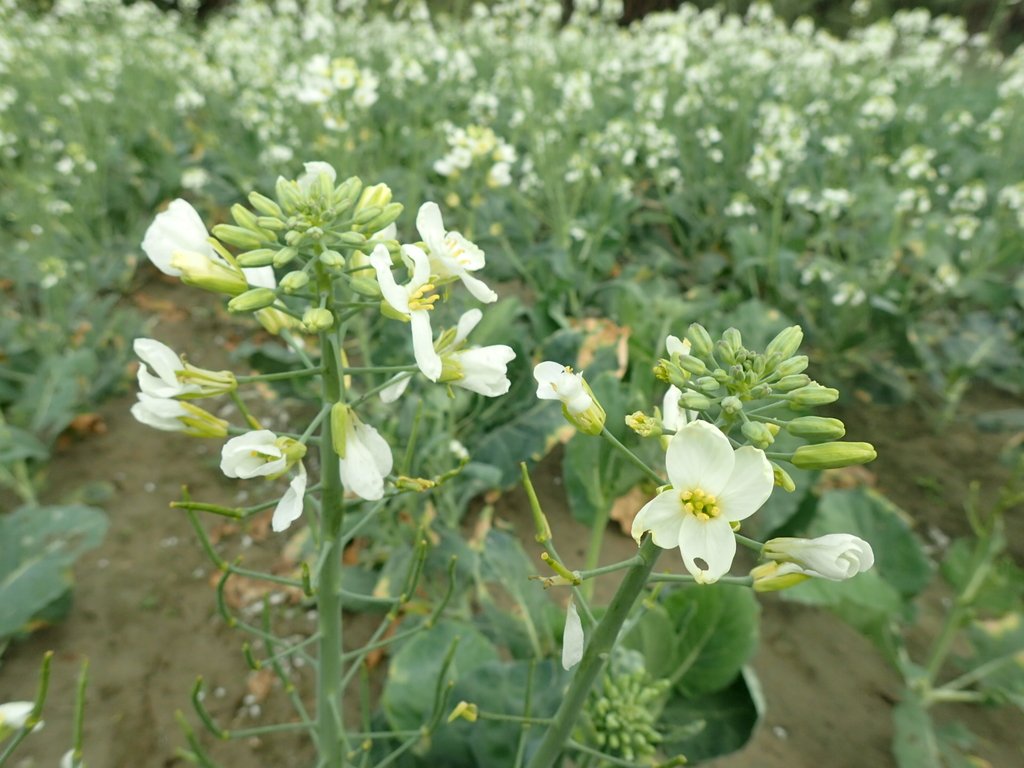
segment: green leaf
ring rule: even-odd
[[[67,591],[71,583],[70,567],[81,554],[101,543],[107,527],[107,517],[101,510],[85,506],[73,506],[22,507],[8,515],[0,516],[0,638],[14,634],[22,629],[31,618]]]
[[[519,481],[519,462],[528,459],[536,462],[545,457],[559,441],[559,434],[569,434],[573,429],[566,421],[556,403],[542,401],[521,413],[515,418],[491,431],[476,444],[473,455],[476,462],[492,465],[500,470],[501,487],[510,487]]]
[[[964,669],[975,669],[984,664],[992,671],[980,679],[978,687],[999,702],[1009,702],[1024,710],[1024,614],[1018,611],[1007,614],[999,619],[978,621],[971,624],[967,632],[973,651],[970,657],[958,660]]]
[[[1002,615],[1017,608],[1024,593],[1024,571],[1017,567],[1009,557],[999,557],[993,564],[972,601],[972,607],[987,615]],[[944,579],[958,592],[963,591],[973,575],[973,542],[968,539],[958,539],[949,547],[939,569]]]
[[[30,432],[3,423],[0,427],[0,465],[10,464],[17,461],[28,459],[47,460],[49,452],[44,444]]]
[[[893,711],[894,738],[893,745],[893,753],[899,768],[942,768],[938,743],[931,719],[923,703],[915,696],[910,696],[895,707]]]
[[[627,636],[626,646],[644,652],[648,672],[654,677],[668,678],[682,695],[689,697],[701,696],[722,689],[731,683],[755,651],[758,639],[758,621],[759,607],[752,591],[729,585],[716,584],[687,586],[670,593],[661,606],[649,608],[634,630]],[[658,637],[670,639],[669,647]]]
[[[746,744],[762,716],[764,706],[757,680],[752,670],[746,669],[724,689],[692,699],[677,696],[669,700],[664,709],[660,723],[665,739],[662,748],[667,755],[685,755],[692,764],[737,751]]]
[[[498,649],[470,624],[449,620],[443,620],[407,641],[391,661],[381,700],[382,707],[392,728],[396,730],[408,730],[418,728],[426,722],[432,713],[436,693],[440,686],[452,684],[478,667],[498,660]],[[444,661],[456,641],[457,648],[447,669],[444,681],[439,681]]]

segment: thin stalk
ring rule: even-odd
[[[302,378],[320,375],[323,371],[319,368],[306,368],[301,369],[265,374],[236,376],[236,381],[240,384],[245,384],[259,382],[269,382]]]
[[[665,480],[652,469],[641,459],[637,456],[617,439],[605,426],[602,430],[601,435],[610,442],[629,460],[646,474],[651,479],[658,485],[663,485]]]
[[[645,586],[661,551],[648,536],[641,545],[638,555],[641,561],[628,572],[602,618],[585,647],[583,657],[554,717],[554,721],[548,728],[535,754],[528,764],[528,768],[551,768],[564,750],[591,688],[599,675],[625,621]]]
[[[324,419],[319,436],[322,480],[321,534],[316,587],[320,641],[318,645],[319,656],[316,708],[316,728],[321,761],[332,768],[345,766],[346,741],[342,712],[343,691],[340,685],[342,674],[341,565],[340,543],[344,513],[343,490],[340,475],[339,458],[333,447],[330,419]],[[334,339],[329,331],[319,335],[324,366],[322,400],[324,409],[340,401],[343,383]]]

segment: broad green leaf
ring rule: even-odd
[[[900,702],[893,710],[893,720],[894,730],[893,753],[899,768],[942,768],[939,746],[930,716],[923,703],[915,696],[908,694],[908,698]]]
[[[1020,611],[1007,614],[999,619],[975,621],[968,629],[968,635],[974,652],[969,658],[958,660],[965,670],[974,670],[985,664],[990,673],[980,679],[978,687],[1000,702],[1011,702],[1024,711],[1024,615]]]
[[[664,735],[663,750],[667,756],[685,755],[692,764],[733,752],[743,747],[748,741],[763,713],[764,706],[757,680],[752,670],[745,669],[726,688],[691,699],[675,696],[666,704],[660,723]]]
[[[38,507],[26,506],[0,518],[0,638],[17,633],[37,613],[58,598],[71,586],[70,567],[81,554],[101,543],[107,527],[107,517],[101,510],[84,505]]]
[[[571,434],[572,428],[565,420],[558,405],[549,401],[538,401],[538,403],[520,413],[517,417],[491,431],[477,443],[474,452],[474,461],[499,468],[502,487],[510,487],[519,481],[519,462],[524,460],[539,461],[559,442],[559,435]]]
[[[391,661],[381,700],[381,704],[392,727],[397,730],[417,729],[428,720],[433,710],[436,692],[445,685],[453,683],[482,665],[498,660],[498,650],[470,624],[449,620],[443,620],[407,641]],[[439,681],[444,661],[456,642],[457,646],[446,672],[444,681]]]
[[[674,641],[671,655],[672,663],[667,675],[679,693],[689,697],[701,696],[721,689],[730,684],[754,653],[758,639],[758,622],[759,606],[751,590],[721,584],[685,586],[669,595],[662,604],[671,624]]]
[[[44,444],[30,432],[5,424],[0,424],[0,465],[10,464],[14,462],[26,459],[44,460],[48,458],[49,452]]]

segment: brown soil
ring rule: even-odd
[[[250,676],[240,651],[242,636],[227,628],[215,609],[210,568],[183,513],[167,508],[186,478],[195,498],[235,505],[240,485],[227,480],[215,469],[219,443],[189,440],[143,428],[128,414],[131,396],[110,402],[99,411],[108,431],[71,447],[52,464],[45,499],[52,502],[86,482],[104,479],[117,488],[109,505],[110,531],[102,547],[85,555],[76,567],[75,605],[67,620],[10,647],[0,663],[0,701],[32,698],[41,655],[50,648],[56,652],[44,731],[26,741],[13,760],[14,767],[53,766],[68,746],[75,679],[82,659],[89,658],[91,671],[85,729],[86,757],[91,768],[156,768],[188,764],[175,751],[185,743],[174,712],[181,709],[194,722],[189,697],[196,674],[203,674],[208,708],[224,727],[240,728],[292,717],[282,691],[272,689],[264,701],[264,681]],[[752,742],[739,753],[712,762],[714,768],[891,767],[891,710],[899,695],[898,679],[869,641],[826,612],[797,606],[772,597],[763,600],[762,639],[754,664],[767,700],[767,713]],[[881,456],[873,467],[880,489],[906,509],[926,540],[968,531],[960,509],[970,479],[981,479],[989,489],[1006,474],[996,459],[1003,438],[975,431],[967,414],[1003,405],[988,394],[964,408],[965,416],[941,434],[932,432],[914,409],[848,408],[843,414],[854,438],[874,441]],[[995,768],[1024,764],[1024,719],[1018,711],[962,707],[940,711],[943,718],[964,720],[980,738],[979,753]],[[257,765],[287,768],[309,764],[311,752],[295,737],[280,735],[258,740],[212,744],[212,753],[225,767]],[[207,302],[180,315],[170,313],[152,334],[178,349],[191,349],[195,363],[213,367],[226,362],[214,348],[202,349],[194,341],[226,332]],[[582,556],[588,533],[570,519],[561,491],[558,461],[548,460],[533,474],[558,542],[582,541],[576,551],[563,543],[561,554],[571,561]],[[213,520],[207,526],[230,537],[230,551],[244,551],[248,565],[272,565],[281,542],[263,538],[260,530],[232,534]],[[532,530],[521,491],[508,494],[497,506],[497,514],[532,543]],[[924,610],[920,638],[934,633],[942,614],[942,591],[933,589]],[[636,546],[613,526],[606,536],[605,559],[625,557]],[[1024,520],[1010,520],[1014,553],[1024,553]],[[155,301],[178,301],[180,295],[162,285],[147,287]],[[297,605],[292,619],[299,633],[308,619]]]

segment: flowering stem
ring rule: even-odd
[[[236,376],[236,381],[240,384],[245,384],[259,382],[268,382],[301,378],[320,375],[322,372],[322,368],[304,368],[301,369],[265,374],[242,376]]]
[[[50,677],[50,669],[53,655],[53,651],[47,651],[44,655],[41,667],[37,692],[33,707],[21,728],[17,731],[0,756],[0,766],[4,765],[18,746],[36,727],[40,723],[42,711],[47,697]]]
[[[676,583],[698,583],[694,576],[686,574],[652,574],[648,580],[649,583],[671,582]],[[739,586],[753,586],[753,578],[749,576],[721,576],[715,583]]]
[[[638,555],[640,562],[631,568],[624,578],[612,600],[585,647],[583,657],[559,707],[536,752],[529,763],[527,768],[551,768],[557,761],[567,743],[592,686],[600,673],[626,619],[644,588],[661,551],[648,536],[640,547]]]
[[[664,479],[617,439],[605,426],[600,434],[608,440],[634,464],[638,467],[651,479],[658,485],[664,484]]]
[[[343,767],[346,749],[342,710],[343,701],[342,674],[341,565],[340,541],[344,514],[343,491],[340,475],[339,458],[333,446],[330,419],[324,419],[320,431],[319,443],[322,481],[321,503],[321,530],[316,588],[320,640],[318,644],[318,673],[316,719],[317,740],[322,764]],[[320,343],[323,359],[323,405],[324,409],[341,400],[343,385],[335,338],[330,330],[320,334]]]

